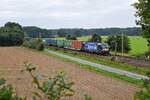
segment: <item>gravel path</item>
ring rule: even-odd
[[[54,54],[58,56],[72,60],[83,64],[88,65],[99,68],[106,71],[115,73],[120,75],[124,75],[132,78],[139,79],[147,79],[148,77],[134,73],[122,70],[114,68],[112,68],[108,66],[103,65],[95,63],[81,59],[73,57],[59,53],[51,50],[46,49],[47,52]]]

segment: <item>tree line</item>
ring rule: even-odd
[[[32,37],[35,38],[40,37],[40,36],[44,38],[54,37],[58,36],[59,37],[67,37],[65,36],[69,35],[73,37],[75,36],[76,37],[87,36],[92,34],[93,33],[97,33],[99,35],[114,35],[123,33],[130,36],[137,36],[141,35],[141,28],[136,27],[130,28],[107,28],[91,29],[81,29],[83,28],[77,29],[44,29],[37,27],[33,26],[31,27],[23,27],[23,29],[26,34],[26,36]]]

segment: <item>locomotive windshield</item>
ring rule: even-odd
[[[101,45],[103,49],[109,49],[109,46],[107,44],[103,44]]]

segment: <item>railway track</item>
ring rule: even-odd
[[[150,60],[145,59],[141,58],[133,57],[124,56],[114,55],[105,56],[99,55],[92,53],[88,53],[83,51],[73,50],[75,49],[64,48],[60,48],[52,46],[47,46],[49,47],[57,50],[58,49],[66,51],[70,51],[76,54],[81,54],[93,57],[96,57],[102,59],[111,60],[117,62],[124,63],[130,65],[132,65],[138,67],[143,67],[150,68]]]

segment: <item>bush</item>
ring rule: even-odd
[[[44,49],[44,44],[43,43],[39,43],[36,48],[38,51],[43,51]]]
[[[0,79],[0,100],[27,100],[24,98],[22,98],[14,94],[13,87],[10,85],[6,84],[6,81],[4,79]]]
[[[24,40],[23,46],[28,48],[35,49],[39,51],[43,51],[44,49],[44,44],[41,39],[26,39],[28,40]]]
[[[149,51],[148,50],[145,54],[148,59],[150,59],[150,48]]]
[[[150,72],[149,73],[148,71],[147,76],[149,78],[144,80],[143,88],[144,86],[143,90],[142,90],[138,92],[136,92],[135,96],[135,100],[150,100]]]
[[[40,83],[38,78],[34,73],[35,70],[36,72],[36,67],[32,66],[33,65],[27,62],[25,62],[24,64],[25,70],[23,71],[27,71],[30,74],[32,78],[34,83],[38,90],[41,90],[39,91],[40,92],[36,91],[34,97],[32,97],[36,100],[37,100],[37,98],[41,100],[61,100],[61,98],[73,96],[74,92],[74,89],[73,91],[72,87],[74,83],[72,82],[68,82],[68,80],[66,78],[65,74],[62,72],[53,77],[49,77],[47,81],[43,82],[42,85]],[[44,95],[44,99],[43,97]]]

